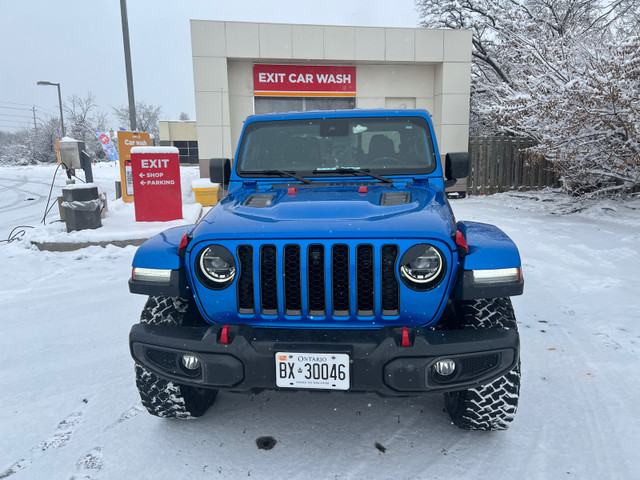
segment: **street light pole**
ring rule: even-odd
[[[56,86],[58,91],[58,95],[60,112],[61,128],[62,135],[61,139],[65,137],[65,131],[63,117],[63,108],[62,103],[60,83],[51,82],[45,81],[38,81],[36,85],[45,86]]]
[[[125,64],[127,84],[129,107],[130,127],[132,131],[137,131],[136,118],[136,109],[134,95],[133,77],[132,72],[131,63],[130,44],[126,0],[120,0],[122,29],[125,60]]]

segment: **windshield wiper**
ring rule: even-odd
[[[290,171],[270,169],[254,171],[246,171],[242,173],[247,174],[270,175],[276,175],[282,177],[287,177],[292,178],[301,182],[305,184],[312,184],[313,182],[301,176],[297,175],[294,171]]]
[[[347,168],[343,167],[337,167],[335,168],[327,168],[317,169],[312,172],[314,174],[331,174],[335,173],[340,174],[364,174],[385,183],[393,183],[392,180],[384,176],[371,172],[370,169]]]

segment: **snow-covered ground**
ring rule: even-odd
[[[572,478],[579,479],[640,478],[640,416],[637,405],[640,397],[640,203],[601,202],[579,213],[553,214],[572,210],[563,196],[548,192],[503,194],[452,201],[457,218],[495,223],[508,233],[520,247],[526,279],[525,295],[513,299],[521,331],[523,379],[519,412],[509,431],[488,433],[461,431],[450,424],[440,395],[392,399],[363,394],[268,392],[252,396],[220,393],[214,407],[201,420],[169,421],[149,416],[140,405],[126,339],[131,325],[136,322],[146,298],[128,293],[127,281],[135,247],[91,247],[69,252],[38,251],[26,238],[47,240],[65,230],[54,212],[47,218],[47,226],[27,230],[22,240],[0,245],[0,479],[89,479],[320,478],[327,479]],[[0,238],[6,238],[15,225],[39,226],[55,167],[0,167]],[[136,237],[160,227],[134,224],[131,207],[113,199],[117,168],[101,164],[93,171],[96,182],[108,192],[110,211],[104,221],[106,235],[125,226]],[[188,186],[198,169],[182,169],[185,212],[196,208]],[[278,442],[272,450],[257,449],[256,438],[271,436]],[[65,180],[59,173],[53,190],[56,196]]]

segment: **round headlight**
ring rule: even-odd
[[[427,290],[436,286],[442,278],[445,270],[445,263],[442,254],[437,248],[422,243],[411,248],[402,256],[400,269],[401,274],[407,285],[416,290]]]
[[[214,245],[206,248],[201,252],[198,258],[199,271],[202,275],[205,284],[213,288],[223,288],[230,284],[236,273],[236,266],[234,258],[227,249],[219,245]]]

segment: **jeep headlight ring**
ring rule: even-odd
[[[235,277],[237,269],[235,260],[231,252],[221,245],[212,245],[203,249],[199,254],[196,260],[196,270],[200,281],[206,286],[212,289],[218,290],[223,289],[230,285]]]
[[[441,282],[445,275],[446,271],[446,263],[442,254],[436,247],[426,244],[418,244],[410,248],[405,252],[400,261],[400,272],[403,282],[410,288],[417,291],[425,291],[433,289]]]

